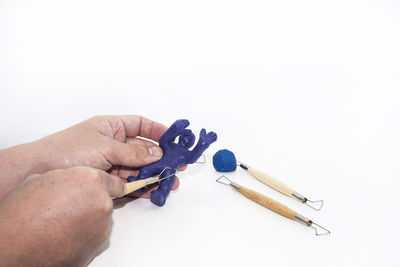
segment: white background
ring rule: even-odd
[[[208,165],[194,164],[181,175],[181,188],[171,195],[164,207],[158,208],[143,198],[123,205],[119,202],[113,216],[114,224],[109,247],[90,263],[91,267],[122,266],[399,266],[399,161],[400,15],[400,1],[289,1],[222,1],[155,0],[137,1],[22,1],[0,0],[0,107],[1,117],[0,148],[34,140],[98,114],[140,114],[169,125],[178,118],[188,118],[196,134],[202,127],[218,132],[219,140],[206,152]],[[282,217],[246,199],[236,192],[215,182],[218,175],[210,164],[213,153],[222,148],[228,148],[235,152],[238,159],[275,176],[310,198],[323,198],[327,202],[322,211],[316,212],[268,188],[240,169],[228,176],[235,181],[276,199],[330,229],[333,233],[327,237],[316,237],[311,229]]]

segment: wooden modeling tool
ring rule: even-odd
[[[222,175],[216,180],[217,182],[225,185],[230,186],[235,189],[244,196],[253,201],[279,214],[292,220],[298,221],[298,222],[314,229],[317,236],[330,234],[330,231],[307,218],[299,214],[293,210],[282,204],[262,194],[242,186],[230,180],[226,176]]]
[[[321,210],[322,206],[323,206],[324,202],[323,200],[317,200],[313,201],[305,197],[288,186],[282,182],[267,174],[261,171],[248,166],[248,165],[238,162],[238,166],[244,169],[255,178],[273,189],[281,193],[297,200],[316,210]]]
[[[236,160],[236,158],[233,152],[227,149],[223,149],[216,152],[213,157],[213,165],[216,170],[220,172],[228,172],[235,171],[238,165],[242,168],[252,175],[252,176],[273,189],[294,199],[298,200],[312,208],[316,210],[320,210],[324,204],[323,200],[312,201],[302,195],[283,183],[269,175]]]
[[[179,170],[173,168],[167,167],[165,167],[161,173],[155,176],[126,183],[125,186],[126,187],[124,196],[129,194],[142,188],[144,188],[149,185],[160,182],[168,178],[177,175],[175,174],[179,172]],[[162,177],[161,176],[164,172],[165,171],[169,169],[172,169],[176,171],[172,174]],[[195,162],[196,163],[201,164],[205,164],[206,160],[205,154],[200,156],[201,159]]]
[[[159,175],[131,182],[126,183],[125,186],[126,187],[124,196],[129,194],[140,189],[152,184],[157,183],[163,180],[176,175],[179,171],[177,170],[172,174],[161,178],[161,176],[166,169],[172,169],[167,167],[159,174]]]

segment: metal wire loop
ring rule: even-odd
[[[169,167],[165,167],[160,174],[156,175],[159,177],[159,181],[161,181],[167,179],[167,178],[175,176],[178,172],[179,174],[179,170],[177,169],[176,169]],[[169,175],[165,177],[162,177],[161,179],[162,174],[168,169],[172,169],[176,171],[174,173]]]
[[[217,182],[228,186],[231,185],[232,181],[224,175],[220,176],[216,181]],[[228,182],[226,182],[227,179]],[[225,179],[225,182],[224,180]]]
[[[200,160],[196,161],[196,163],[201,164],[205,164],[206,162],[206,157],[204,154],[199,157],[203,159],[201,162]]]
[[[306,198],[304,203],[303,201],[303,203],[317,211],[321,210],[324,204],[324,201],[323,200],[319,200],[313,201]]]
[[[310,226],[310,227],[314,228],[315,232],[315,233],[317,236],[326,235],[330,234],[330,231],[329,230],[325,228],[320,225],[316,224],[317,223],[312,222]],[[318,227],[314,227],[314,225],[316,226]]]

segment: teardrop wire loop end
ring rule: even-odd
[[[292,195],[292,197],[312,208],[315,210],[319,211],[323,207],[324,201],[322,200],[318,200],[314,201],[309,199],[305,197],[299,193],[297,192],[293,192]]]
[[[300,223],[305,225],[314,229],[317,236],[326,235],[330,234],[330,231],[327,229],[318,224],[315,223],[311,220],[299,214],[296,214],[294,218],[294,220],[300,222]]]
[[[316,223],[311,221],[310,227],[314,228],[315,232],[315,233],[317,236],[328,235],[331,233],[329,230]]]
[[[306,198],[305,197],[305,201],[303,201],[303,203],[317,211],[321,210],[324,204],[324,201],[323,200],[319,200],[313,201]]]
[[[203,154],[200,156],[201,160],[199,159],[194,163],[201,164],[205,164],[206,162],[206,156]]]
[[[224,175],[220,176],[216,181],[216,182],[229,186],[231,185],[232,181]]]
[[[219,177],[216,181],[217,182],[225,185],[230,186],[238,191],[241,186],[238,184],[232,181],[228,178],[225,176],[223,175]]]
[[[178,169],[170,168],[172,167],[165,167],[160,174],[156,175],[159,177],[159,181],[161,181],[167,179],[167,178],[175,176],[176,174],[180,172]],[[175,171],[174,173],[167,176],[161,178],[162,174],[167,170],[169,169],[173,169]]]

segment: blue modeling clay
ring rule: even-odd
[[[165,169],[161,176],[161,178],[172,175],[176,172],[175,170],[186,164],[194,164],[202,154],[209,146],[209,145],[217,140],[217,134],[213,132],[206,133],[205,129],[201,129],[198,143],[193,150],[189,150],[193,145],[195,141],[195,137],[191,130],[186,128],[191,123],[187,120],[178,120],[172,124],[160,139],[159,144],[163,151],[163,157],[158,161],[141,168],[138,177],[130,176],[126,179],[130,182],[158,175]],[[158,189],[152,191],[150,196],[151,202],[158,206],[163,206],[170,192],[175,180],[175,176],[172,176],[161,181]],[[179,136],[179,141],[175,144],[174,139]]]
[[[228,172],[235,171],[237,166],[237,162],[234,153],[226,149],[224,149],[216,152],[213,157],[213,165],[216,170],[220,172]]]

